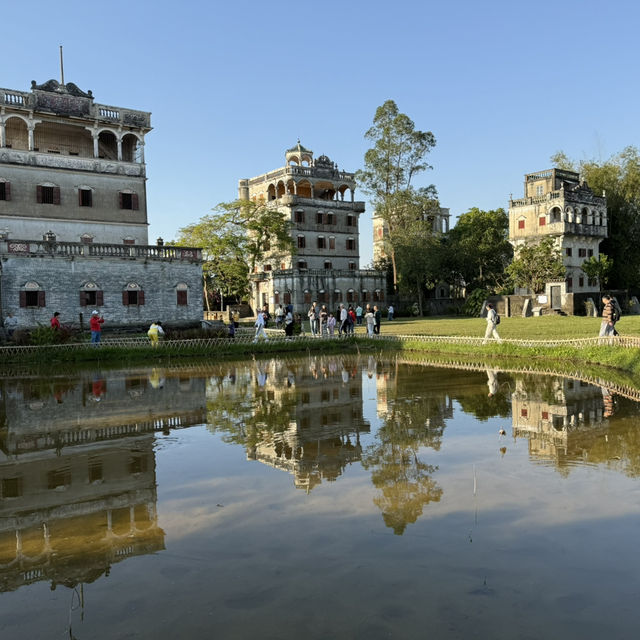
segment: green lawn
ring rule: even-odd
[[[576,316],[561,316],[549,315],[547,316],[525,318],[519,317],[503,318],[497,330],[502,338],[533,339],[548,339],[593,337],[598,335],[601,319]],[[383,318],[380,333],[409,335],[414,334],[452,336],[483,336],[486,328],[485,318],[453,317],[430,317],[426,318],[400,318],[390,322]],[[640,316],[624,316],[616,327],[621,335],[640,336]],[[357,327],[357,333],[365,333],[365,327]]]

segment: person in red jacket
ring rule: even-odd
[[[57,312],[54,312],[53,316],[50,320],[50,324],[52,329],[55,330],[59,330],[60,328],[60,323],[59,319],[60,313],[56,311]]]
[[[93,310],[90,320],[91,338],[91,343],[99,343],[101,336],[101,326],[104,322],[104,318],[99,316],[98,310]]]

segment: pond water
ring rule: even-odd
[[[64,638],[83,640],[154,638],[289,639],[474,638],[506,639],[636,637],[640,616],[640,406],[634,400],[580,380],[472,367],[464,370],[369,357],[310,356],[305,358],[115,370],[60,371],[42,376],[24,370],[0,373],[0,637],[6,640]]]

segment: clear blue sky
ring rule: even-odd
[[[436,184],[442,205],[450,208],[454,217],[474,206],[487,209],[507,206],[509,194],[521,195],[523,174],[548,168],[551,154],[562,149],[572,158],[605,158],[631,144],[638,145],[639,4],[631,0],[592,1],[539,0],[535,2],[452,0],[448,2],[411,1],[235,2],[142,0],[93,3],[67,0],[56,4],[39,0],[3,5],[0,86],[29,91],[31,80],[59,79],[58,45],[65,46],[65,80],[93,93],[98,103],[151,111],[154,130],[146,137],[150,239],[175,237],[178,229],[208,213],[216,203],[236,198],[238,181],[284,165],[284,151],[298,140],[319,155],[324,153],[346,170],[360,169],[367,144],[363,137],[378,105],[392,98],[420,129],[433,131],[438,143],[429,160],[435,169],[422,175],[415,184]],[[361,226],[362,265],[371,261],[371,208],[366,209]]]

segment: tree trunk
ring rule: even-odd
[[[397,284],[397,269],[395,256],[395,252],[392,248],[391,251],[392,272],[393,276],[393,293],[396,294],[398,289]]]
[[[206,277],[203,277],[203,286],[207,311],[208,312],[210,312],[210,308],[208,291]]]
[[[418,297],[419,311],[421,317],[425,316],[424,315],[423,308],[422,293],[422,289],[420,285],[420,284],[419,280],[417,284],[418,285],[417,289],[418,293]]]

